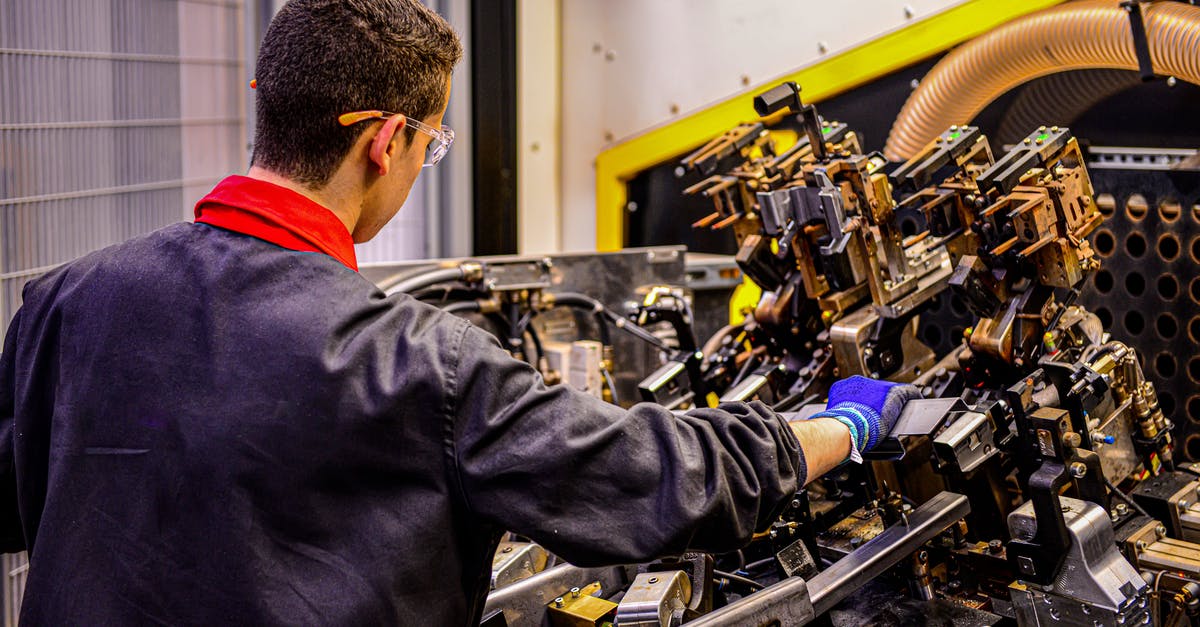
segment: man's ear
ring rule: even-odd
[[[377,132],[372,142],[369,154],[370,159],[379,167],[379,174],[382,176],[387,174],[390,168],[391,153],[387,150],[395,134],[403,128],[406,122],[406,117],[401,114],[396,114],[386,120]]]

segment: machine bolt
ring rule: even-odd
[[[554,600],[555,607],[558,608],[563,608],[565,604],[563,597],[559,597]]]
[[[507,546],[502,549],[502,553],[509,553],[513,551],[513,547],[511,546]]]
[[[648,583],[653,584],[657,583],[660,580],[656,577],[653,577],[649,578]]]
[[[1177,504],[1178,509],[1181,511],[1187,510],[1190,504],[1190,502],[1185,499],[1181,499]]]
[[[1119,516],[1123,516],[1128,513],[1128,506],[1124,503],[1118,503],[1116,506],[1116,511]]]
[[[855,536],[850,539],[850,543],[851,547],[856,548],[862,544],[862,537]]]
[[[999,554],[1003,549],[1003,544],[1001,540],[997,539],[992,539],[994,540],[989,541],[988,546],[989,552],[993,554]]]
[[[1110,510],[1110,518],[1111,522],[1115,523],[1119,521],[1120,517],[1116,509],[1112,509],[1114,510]]]
[[[1075,432],[1068,432],[1063,435],[1063,443],[1068,446],[1074,448],[1078,448],[1082,442],[1081,436]]]
[[[1155,531],[1156,535],[1161,538],[1166,536],[1166,530],[1165,526],[1160,524],[1161,525],[1156,526]]]
[[[580,596],[580,588],[576,587],[572,587],[570,591],[572,598],[579,598]]]
[[[1070,466],[1070,470],[1073,477],[1077,478],[1083,478],[1087,473],[1087,469],[1086,465],[1080,462],[1074,462]]]
[[[1145,550],[1147,546],[1146,542],[1140,540],[1136,543],[1135,547],[1136,545],[1137,550],[1141,551]]]

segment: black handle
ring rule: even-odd
[[[754,108],[757,114],[764,117],[779,110],[789,108],[798,113],[801,109],[800,90],[798,84],[792,81],[788,81],[756,96],[753,102]]]

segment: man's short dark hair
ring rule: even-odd
[[[447,80],[463,53],[459,39],[446,20],[416,0],[289,0],[271,21],[261,44],[256,69],[256,128],[252,163],[313,188],[326,184],[359,135],[372,124],[364,122],[343,128],[336,120],[341,113],[362,110],[394,111],[421,120],[439,111],[444,104]],[[411,133],[402,133],[411,142]]]

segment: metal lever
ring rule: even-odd
[[[965,496],[949,492],[941,492],[909,515],[907,525],[899,524],[892,526],[807,582],[799,577],[789,578],[689,623],[689,627],[789,625],[802,625],[825,613],[841,601],[858,591],[862,585],[896,565],[970,512],[969,502]]]

